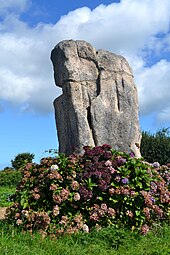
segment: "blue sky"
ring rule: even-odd
[[[35,153],[37,162],[45,155],[44,151],[52,148],[57,150],[58,146],[52,101],[62,92],[54,85],[52,65],[50,61],[50,52],[59,41],[66,39],[79,39],[88,41],[97,49],[104,49],[125,56],[133,69],[136,84],[138,89],[140,122],[141,129],[153,132],[162,127],[170,127],[170,0],[123,0],[119,1],[99,0],[64,0],[60,1],[52,0],[0,0],[0,118],[1,122],[0,139],[0,169],[10,164],[10,162],[18,153],[27,152]]]

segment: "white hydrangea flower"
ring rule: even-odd
[[[58,165],[52,165],[51,168],[51,170],[57,170],[59,168]]]
[[[88,225],[84,224],[82,228],[84,232],[89,233],[89,229]]]

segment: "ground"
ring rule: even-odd
[[[0,219],[3,219],[5,214],[6,208],[8,207],[0,207]]]

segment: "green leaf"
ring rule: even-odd
[[[119,201],[116,199],[114,199],[110,197],[109,200],[113,202],[113,203],[117,203]]]
[[[21,205],[22,206],[23,206],[25,202],[25,198],[21,198],[21,203],[20,201]]]
[[[91,178],[89,178],[84,182],[86,182],[89,189],[92,190],[94,186],[95,188],[97,186],[97,184],[92,182]]]
[[[97,196],[98,200],[103,201],[103,197],[98,197]]]
[[[140,211],[136,210],[135,211],[136,216],[139,216],[140,215]]]
[[[116,182],[117,183],[112,182],[111,185],[113,187],[119,188],[119,184]]]
[[[23,205],[23,209],[25,209],[29,206],[28,201],[26,201]]]
[[[141,182],[138,182],[137,185],[139,187],[142,189],[143,186]]]

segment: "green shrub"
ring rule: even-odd
[[[165,164],[170,163],[170,143],[169,128],[162,128],[162,129],[157,131],[156,134],[152,134],[149,132],[142,132],[141,149],[141,153],[145,160],[151,163],[158,161],[161,165]]]
[[[11,196],[15,193],[16,187],[10,187],[4,186],[0,186],[0,207],[5,207],[9,206],[13,204]]]
[[[23,178],[14,196],[14,204],[9,209],[7,215],[8,221],[20,226],[30,231],[36,230],[56,236],[65,233],[75,233],[81,230],[87,232],[94,228],[98,229],[102,227],[112,226],[117,228],[125,226],[133,230],[137,230],[144,234],[157,222],[168,220],[169,214],[170,193],[165,181],[161,176],[161,172],[149,164],[142,161],[142,159],[137,159],[130,155],[112,150],[109,144],[92,148],[86,146],[84,155],[71,155],[69,158],[64,155],[60,155],[56,158],[45,158],[41,160],[40,164],[27,164],[23,170]],[[168,166],[166,171],[170,172]]]
[[[19,171],[15,171],[10,168],[11,169],[0,171],[0,186],[12,187],[14,186],[16,187],[19,183],[20,182],[22,177],[21,176],[21,172]]]
[[[34,160],[35,155],[31,153],[22,153],[18,154],[17,156],[15,156],[14,160],[11,160],[12,166],[14,169],[18,170],[24,166],[28,163],[32,163],[33,158]]]

